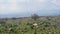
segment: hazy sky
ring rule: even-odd
[[[41,14],[57,14],[60,13],[60,0],[0,0],[0,16],[6,16],[6,15],[9,15],[12,16],[12,15],[17,15],[20,14],[21,17],[22,15],[24,16],[29,14],[38,13],[39,14],[41,13]],[[24,14],[24,15],[23,15]]]

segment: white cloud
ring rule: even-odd
[[[8,3],[16,3],[17,0],[7,0]]]
[[[3,0],[0,0],[0,14],[3,14],[7,12],[8,13],[20,12],[31,11],[44,10],[55,10],[60,8],[60,3],[59,5],[60,1],[60,0],[5,0],[7,1]]]
[[[29,2],[31,0],[16,0],[19,2]]]

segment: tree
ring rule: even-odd
[[[40,17],[36,14],[33,14],[31,18],[35,20],[35,21]]]
[[[16,20],[15,16],[14,18],[13,16],[12,20]]]

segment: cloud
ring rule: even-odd
[[[22,2],[24,3],[19,2],[18,5],[19,6],[21,6],[22,4],[22,6],[27,8],[28,10],[28,8],[31,9],[36,9],[34,10],[40,9],[44,9],[48,10],[59,9],[60,5],[59,7],[58,1],[54,0],[30,0],[30,2]],[[60,1],[59,0],[59,2],[60,2]],[[58,5],[57,6],[57,4],[58,4]]]
[[[60,3],[59,5],[60,1],[60,0],[0,0],[0,14],[8,14],[15,13],[19,13],[20,12],[21,13],[31,11],[32,12],[36,11],[37,12],[39,10],[47,10],[51,11],[52,10],[56,10],[60,9]]]

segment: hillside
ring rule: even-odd
[[[60,34],[60,16],[40,16],[36,21],[34,20],[30,17],[17,18],[8,18],[0,19],[0,34]]]

